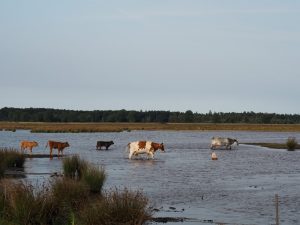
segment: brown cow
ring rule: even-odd
[[[57,149],[58,151],[58,157],[60,154],[60,152],[62,156],[63,154],[64,147],[65,148],[70,146],[68,142],[62,142],[52,141],[50,140],[47,142],[46,149],[49,144],[50,152],[50,156],[52,156],[52,149]]]
[[[34,141],[30,141],[24,140],[20,142],[20,147],[21,151],[26,150],[28,148],[30,152],[31,155],[32,153],[32,149],[33,147],[37,147],[38,146],[38,142]]]

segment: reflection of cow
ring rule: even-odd
[[[150,141],[135,141],[137,142],[132,142],[127,145],[129,149],[129,159],[133,158],[132,157],[132,156],[136,156],[140,154],[146,154],[152,158],[153,160],[154,156],[154,153],[159,149],[164,152],[164,145],[162,142],[161,144]]]
[[[100,148],[100,151],[102,147],[105,147],[107,151],[109,147],[115,143],[112,141],[97,141],[96,149],[97,147],[97,149]]]
[[[236,139],[228,138],[217,137],[213,137],[211,140],[211,149],[217,149],[215,148],[225,146],[227,150],[228,149],[231,149],[231,146],[236,142],[238,146],[238,141]]]
[[[20,147],[22,151],[27,149],[27,147],[30,151],[30,154],[32,154],[32,149],[33,147],[37,147],[38,145],[39,144],[35,141],[24,141],[26,140],[20,142]]]
[[[62,142],[52,141],[50,140],[47,142],[46,149],[49,144],[50,152],[50,156],[52,156],[52,149],[57,149],[58,151],[58,157],[60,154],[60,152],[62,156],[63,154],[63,152],[64,148],[69,147],[69,143],[67,142]]]

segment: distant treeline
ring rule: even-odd
[[[0,121],[29,122],[149,122],[172,123],[238,123],[273,124],[300,124],[300,114],[286,114],[264,113],[246,112],[238,113],[232,112],[224,113],[220,112],[194,113],[190,110],[183,112],[159,111],[150,111],[116,110],[103,110],[85,111],[67,110],[43,108],[9,108],[7,107],[0,109]]]

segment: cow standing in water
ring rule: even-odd
[[[60,152],[62,156],[63,154],[64,147],[65,148],[70,146],[68,142],[62,142],[52,141],[50,140],[47,142],[46,149],[48,145],[50,149],[50,157],[52,157],[52,149],[57,149],[58,151],[58,157],[60,154]]]
[[[21,151],[26,150],[28,148],[30,152],[31,155],[32,153],[32,151],[33,147],[37,147],[38,146],[38,142],[34,141],[24,141],[26,140],[20,142],[20,147]]]
[[[107,151],[109,147],[115,143],[112,141],[97,141],[96,149],[98,150],[99,147],[100,151],[102,147],[105,147]]]
[[[237,140],[236,139],[228,138],[217,137],[213,137],[211,140],[211,149],[215,149],[219,147],[225,146],[227,150],[228,149],[231,149],[232,146],[236,141],[237,145],[239,144]]]
[[[132,156],[136,156],[140,154],[146,154],[153,159],[154,159],[154,154],[159,148],[163,153],[164,151],[164,145],[162,142],[161,144],[150,141],[135,141],[137,142],[132,142],[127,145],[127,146],[129,150],[129,159],[133,158],[132,157]]]

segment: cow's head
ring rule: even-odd
[[[35,146],[38,146],[38,142],[35,141],[33,142]]]
[[[238,143],[236,144],[239,145],[239,142],[235,139],[234,138],[234,142]]]
[[[70,146],[68,142],[66,142],[64,143],[65,147],[69,147]]]
[[[164,144],[162,143],[161,142],[160,147],[161,151],[164,152],[165,152],[164,148]]]
[[[115,143],[112,141],[110,141],[111,146],[113,144]]]

